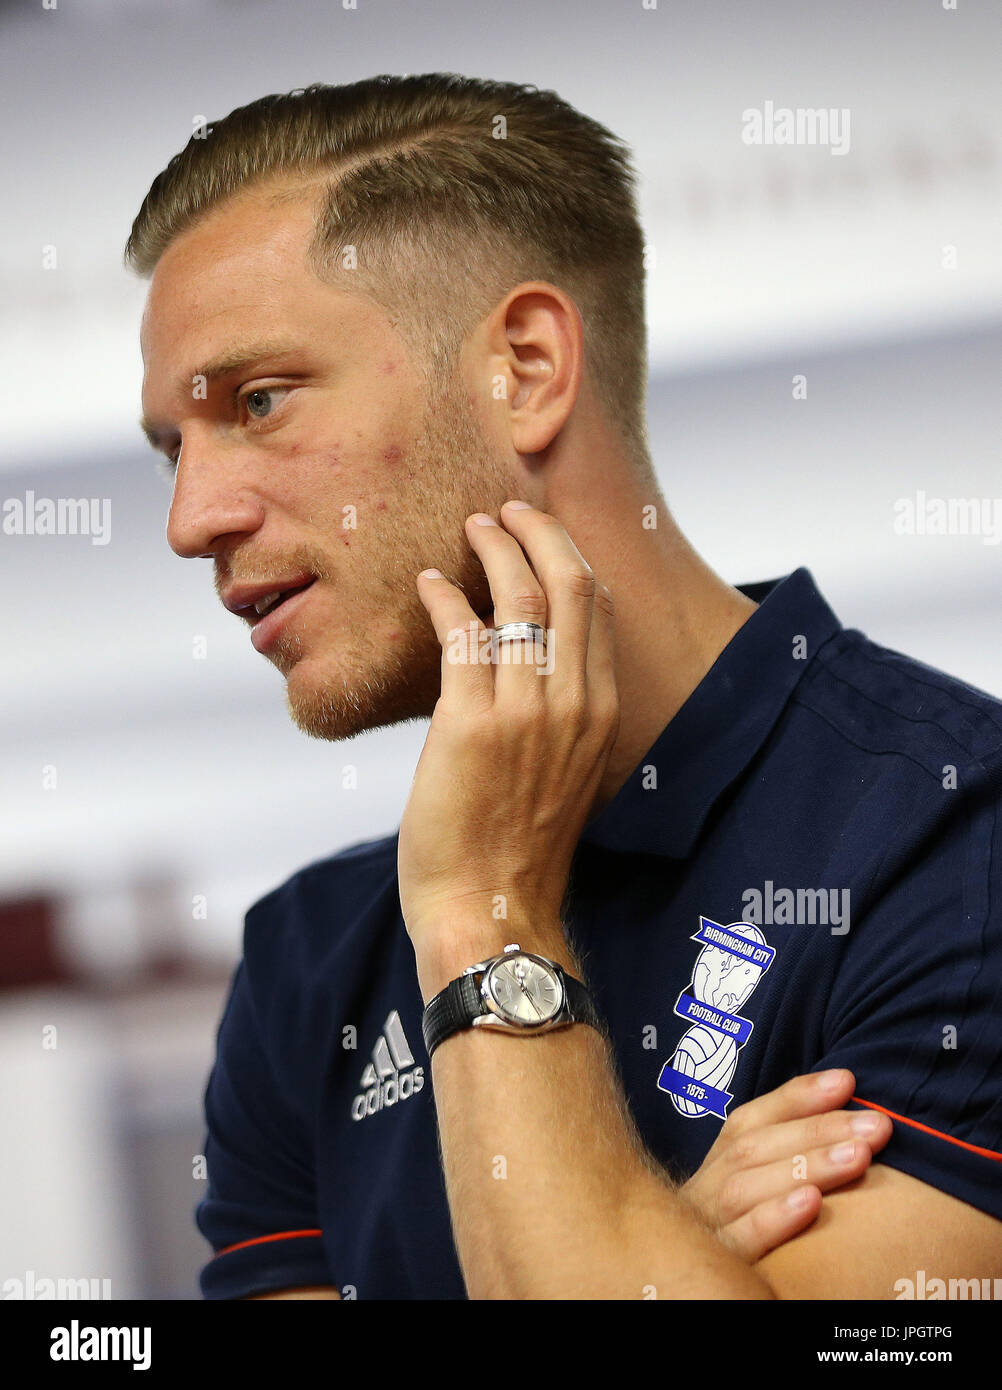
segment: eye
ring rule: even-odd
[[[281,403],[281,398],[275,405],[274,398],[283,396],[296,389],[291,386],[259,387],[242,394],[238,390],[232,395],[238,409],[243,401],[251,419],[260,421],[267,420],[276,413]],[[178,466],[181,449],[180,443],[173,452],[156,462],[156,468],[159,474],[172,483]]]
[[[254,419],[265,419],[274,413],[273,397],[293,389],[289,387],[268,387],[264,388],[256,388],[247,393],[240,398],[245,404],[249,415]]]

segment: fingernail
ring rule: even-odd
[[[855,1147],[853,1143],[847,1142],[835,1146],[829,1150],[828,1158],[835,1164],[846,1164],[851,1163],[855,1155]]]
[[[505,502],[505,506],[513,510],[531,509],[531,504],[518,500]]]
[[[485,514],[474,514],[473,519],[478,525],[485,526],[496,526],[497,524],[492,517]]]
[[[862,1135],[871,1134],[881,1127],[882,1121],[881,1117],[877,1115],[856,1115],[850,1121],[850,1127],[854,1133]]]
[[[817,1079],[817,1083],[820,1088],[825,1091],[832,1091],[836,1090],[843,1085],[846,1075],[845,1071],[841,1069],[835,1069],[819,1073]]]
[[[440,579],[444,578],[443,574],[436,568],[431,568],[421,572],[420,577],[435,579]]]
[[[788,1207],[797,1210],[803,1209],[808,1203],[810,1199],[810,1193],[808,1189],[802,1188],[794,1191],[786,1199]]]

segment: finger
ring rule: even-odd
[[[770,1198],[716,1232],[718,1238],[747,1263],[754,1264],[766,1254],[806,1228],[816,1219],[822,1204],[822,1195],[816,1187],[805,1185],[782,1196]]]
[[[734,1109],[728,1117],[725,1128],[730,1127],[731,1135],[811,1114],[842,1107],[853,1093],[855,1079],[852,1072],[845,1069],[836,1069],[832,1071],[799,1075],[780,1086]]]
[[[546,595],[548,616],[546,624],[556,634],[557,650],[548,682],[553,693],[571,689],[583,693],[586,685],[586,662],[596,582],[594,574],[561,524],[555,517],[531,507],[509,501],[501,508],[501,522],[522,547]]]
[[[603,584],[597,584],[593,603],[591,627],[588,640],[586,668],[589,705],[601,709],[607,699],[618,705],[618,694],[615,671],[614,650],[614,607],[611,591]]]
[[[493,701],[493,677],[489,660],[482,660],[484,652],[489,650],[482,636],[487,630],[474,613],[463,592],[436,571],[422,571],[417,577],[418,593],[428,612],[442,649],[442,666],[441,697],[451,702],[464,701],[477,703],[481,707],[489,707]]]
[[[723,1145],[715,1161],[723,1165],[733,1164],[736,1168],[747,1169],[844,1142],[858,1139],[868,1143],[872,1150],[877,1151],[885,1146],[893,1131],[893,1122],[883,1113],[839,1110],[828,1114],[812,1116],[765,1126],[753,1132],[746,1131],[729,1145]]]
[[[714,1218],[718,1226],[726,1225],[765,1202],[784,1195],[807,1182],[824,1191],[831,1191],[862,1176],[870,1165],[873,1155],[868,1143],[861,1140],[852,1140],[784,1158],[776,1162],[755,1168],[738,1170],[722,1183],[714,1211]]]
[[[466,534],[483,567],[488,580],[494,607],[494,628],[510,622],[528,622],[537,624],[545,630],[547,626],[548,602],[546,594],[517,539],[485,513],[476,513],[467,518]],[[498,645],[496,653],[497,666],[494,672],[494,694],[496,699],[503,693],[499,679],[501,674],[511,672],[505,683],[505,690],[517,689],[519,701],[543,698],[545,692],[535,679],[538,659],[536,645],[530,641]]]

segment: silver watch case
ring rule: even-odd
[[[504,953],[466,968],[463,975],[481,975],[478,985],[485,1012],[472,1019],[473,1027],[487,1027],[518,1034],[536,1035],[567,1026],[572,1022],[569,1013],[562,970],[553,962],[544,957],[522,950],[517,942],[504,946]],[[554,1014],[538,1023],[516,1020],[507,1015],[495,998],[491,990],[490,977],[493,970],[498,964],[506,962],[515,954],[525,957],[543,968],[553,979],[559,991],[559,1002]]]

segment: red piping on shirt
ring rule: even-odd
[[[322,1229],[304,1229],[266,1235],[240,1242],[224,1248],[216,1252],[215,1258],[227,1253],[257,1244],[292,1238],[313,1237],[322,1237]]]
[[[950,1136],[921,1123],[895,1113],[878,1104],[863,1099],[857,1096],[852,1096],[851,1100],[888,1115],[892,1119],[901,1122],[945,1140],[948,1142],[993,1160],[1002,1162],[1002,1154],[982,1147],[977,1146]]]

